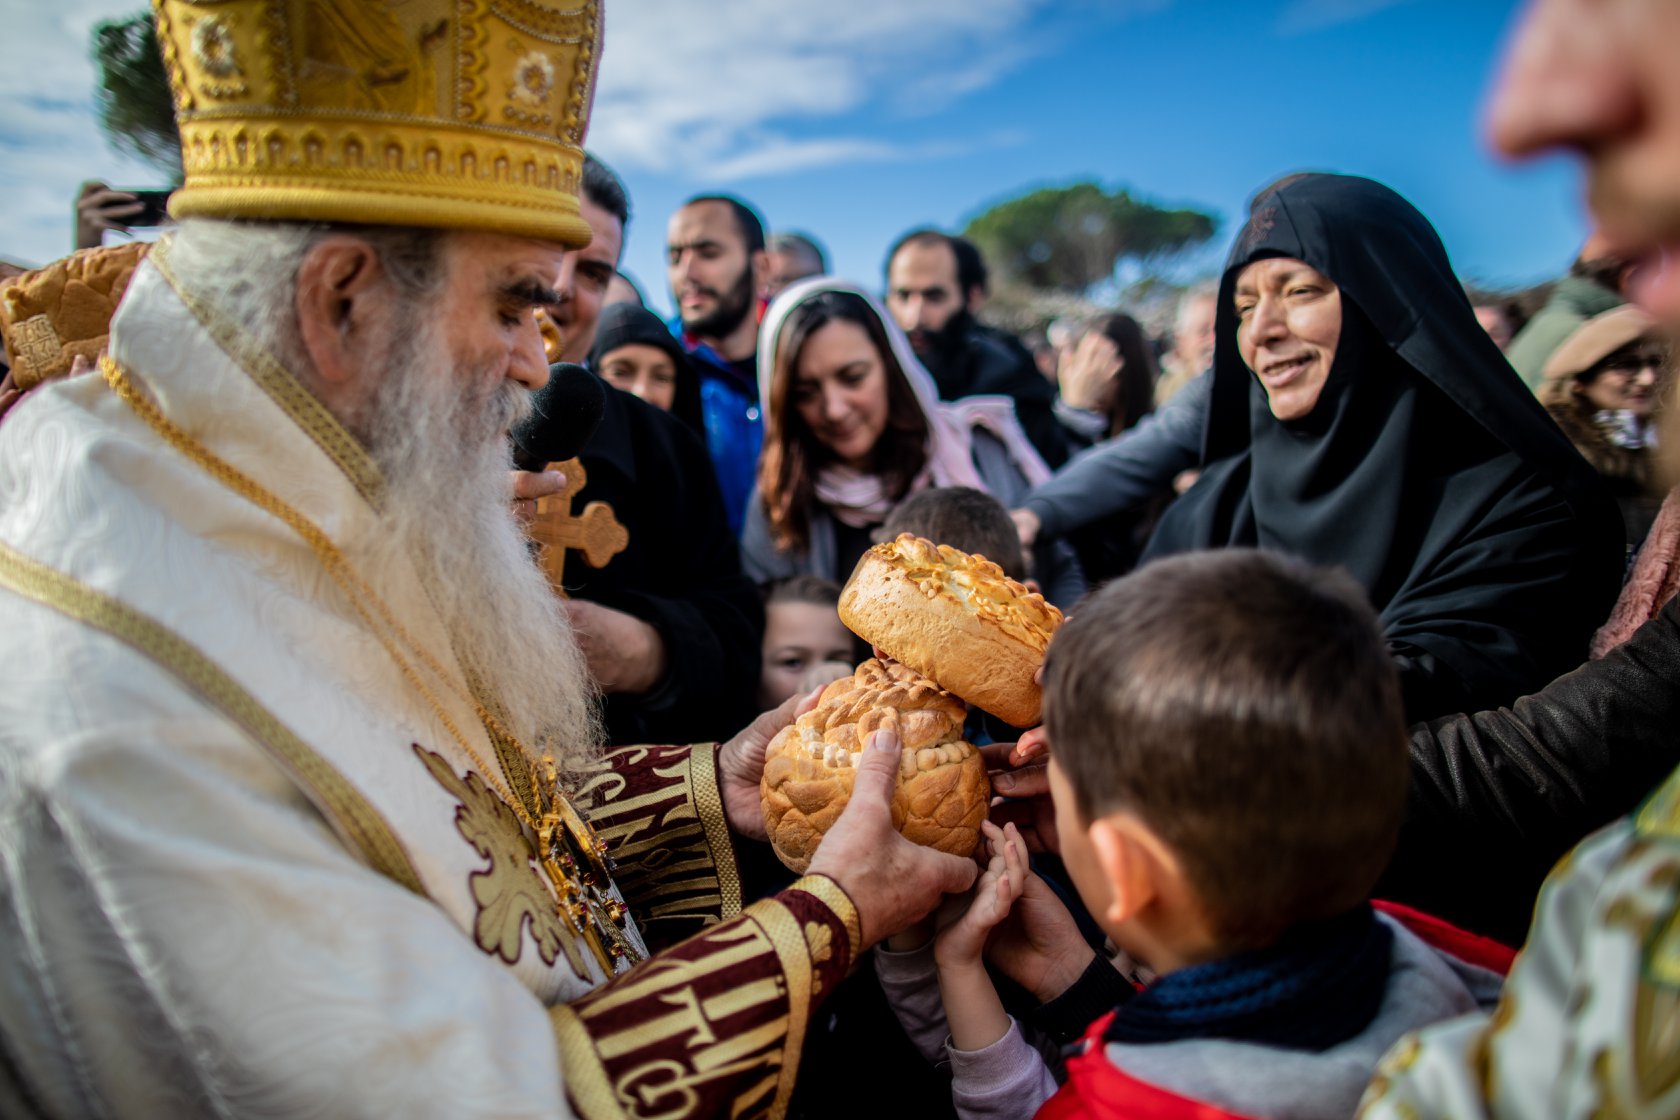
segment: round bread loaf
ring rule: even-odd
[[[18,388],[28,389],[45,380],[68,373],[76,356],[94,363],[106,347],[112,317],[142,257],[150,247],[146,242],[85,249],[37,270],[22,274],[0,288],[0,336]]]
[[[981,709],[1024,729],[1039,722],[1042,697],[1034,676],[1042,663],[1051,636],[1063,621],[1060,611],[986,559],[903,533],[897,539],[874,546],[863,555],[841,595],[838,612],[845,625],[882,652]]]
[[[962,738],[966,709],[962,701],[904,666],[872,659],[863,663],[853,675],[827,685],[816,707],[779,733],[768,746],[760,791],[765,821],[775,853],[793,871],[804,873],[822,838],[849,802],[854,782],[856,757],[877,729],[897,729],[902,745],[899,773],[891,808],[894,827],[910,840],[958,855],[969,856],[978,844],[980,823],[987,815],[991,791],[980,752]]]

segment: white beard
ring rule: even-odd
[[[530,394],[512,381],[500,380],[491,392],[486,371],[458,368],[431,308],[410,304],[396,325],[388,369],[359,428],[386,481],[381,514],[374,537],[356,543],[357,563],[372,586],[381,586],[380,573],[395,564],[412,563],[442,617],[461,665],[474,677],[494,712],[534,754],[551,751],[563,771],[575,772],[598,757],[602,735],[593,684],[568,619],[533,557],[510,503],[509,471],[513,468],[506,430],[531,410]]]

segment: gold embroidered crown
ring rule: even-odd
[[[186,182],[169,201],[172,216],[395,224],[502,232],[581,246],[591,236],[577,209],[584,136],[599,61],[601,0],[152,0],[181,133]]]

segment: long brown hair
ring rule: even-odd
[[[765,441],[758,468],[758,487],[776,547],[783,552],[801,551],[809,545],[810,511],[816,503],[816,476],[822,467],[836,461],[833,452],[815,437],[792,404],[790,390],[805,343],[815,331],[835,320],[855,323],[866,332],[882,361],[887,382],[888,424],[874,450],[876,469],[893,501],[902,498],[926,464],[929,423],[897,360],[882,323],[866,300],[850,291],[818,291],[789,312],[775,341],[775,353],[759,357],[772,363],[765,417]]]
[[[1154,408],[1154,388],[1159,376],[1158,362],[1140,323],[1125,313],[1112,313],[1101,317],[1091,328],[1107,336],[1115,345],[1122,364],[1114,396],[1109,406],[1107,436],[1111,438],[1133,426]]]

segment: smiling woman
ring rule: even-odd
[[[775,298],[761,326],[758,364],[761,400],[766,401],[764,449],[742,539],[742,566],[759,583],[806,573],[844,581],[896,503],[913,492],[932,486],[963,486],[983,490],[1009,505],[1050,473],[1021,428],[1008,397],[974,397],[955,402],[940,402],[932,377],[918,361],[901,329],[872,298],[850,283],[818,278],[795,284]],[[1070,601],[1084,591],[1078,564],[1064,542],[1048,542],[1034,554],[1047,599]]]
[[[1479,326],[1429,221],[1399,195],[1367,179],[1305,174],[1263,192],[1228,261],[1218,301],[1213,383],[1200,480],[1165,516],[1144,557],[1225,545],[1259,546],[1346,568],[1362,583],[1381,616],[1412,720],[1503,704],[1578,664],[1616,593],[1624,555],[1615,505]]]

